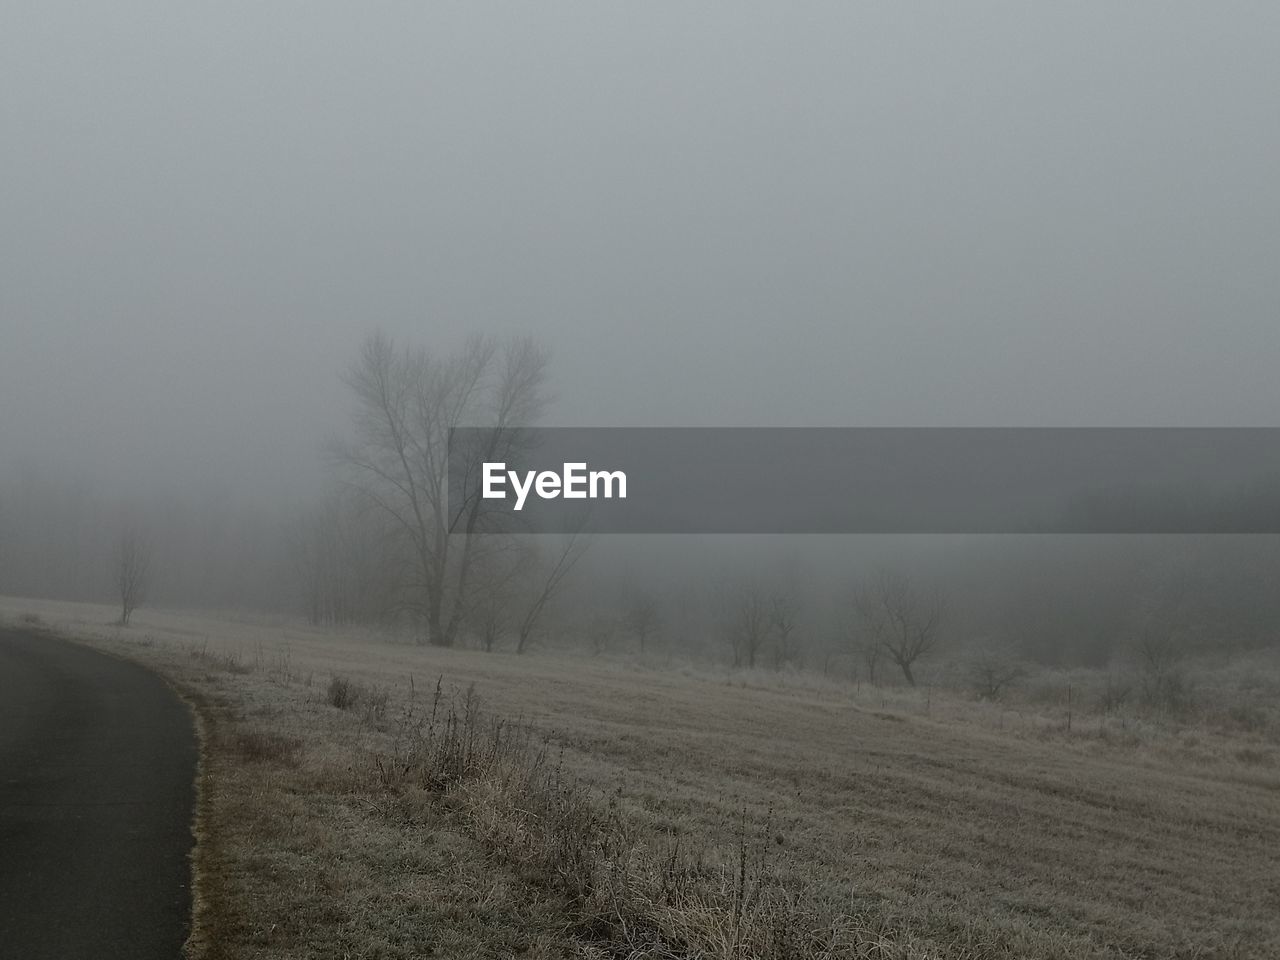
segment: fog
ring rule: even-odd
[[[325,444],[348,430],[352,397],[340,379],[371,330],[448,354],[470,334],[531,335],[550,350],[548,425],[1270,425],[1280,402],[1274,359],[1280,349],[1280,215],[1277,10],[1268,4],[877,5],[732,3],[613,5],[226,3],[197,10],[131,0],[103,7],[11,0],[0,7],[0,490],[7,540],[0,593],[102,595],[105,545],[129,515],[144,512],[171,545],[156,602],[289,607],[287,537],[275,535],[332,486]],[[637,541],[608,547],[624,559],[665,548]]]

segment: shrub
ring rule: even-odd
[[[1105,684],[1098,697],[1098,707],[1105,714],[1112,714],[1121,710],[1128,701],[1132,692],[1133,685],[1130,681],[1108,674]]]
[[[336,675],[331,680],[327,689],[327,700],[333,706],[343,710],[353,709],[358,698],[358,689],[349,678]]]
[[[785,842],[768,821],[760,830],[750,826],[744,812],[733,851],[681,847],[679,838],[659,851],[644,846],[621,807],[622,788],[603,794],[565,775],[562,763],[529,725],[483,716],[473,687],[460,702],[443,704],[439,683],[430,716],[401,731],[395,751],[371,756],[369,788],[398,796],[425,795],[461,820],[467,831],[530,882],[563,898],[576,934],[615,957],[798,958],[888,957],[883,926],[814,900],[784,880],[785,872],[770,860],[770,851]],[[915,956],[901,939],[891,956]]]
[[[998,701],[1006,691],[1027,676],[1027,669],[1007,652],[985,646],[973,654],[968,667],[969,680],[976,697],[981,700]]]

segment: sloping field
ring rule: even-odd
[[[4,599],[0,614],[14,621],[25,615],[155,664],[199,698],[210,721],[213,783],[207,827],[213,832],[205,921],[219,926],[229,956],[593,955],[592,935],[568,921],[555,891],[485,842],[456,803],[380,788],[368,771],[399,752],[410,726],[438,706],[436,685],[455,703],[472,684],[486,715],[524,719],[546,740],[548,759],[602,804],[614,803],[641,845],[663,854],[677,839],[713,871],[745,864],[833,917],[848,917],[877,934],[859,949],[867,956],[1118,957],[1280,957],[1280,753],[1274,743],[1185,730],[1117,739],[1098,721],[1079,717],[1069,734],[1059,723],[932,693],[918,695],[760,678],[759,683],[542,654],[523,657],[421,648],[275,623],[246,622],[143,610],[132,628],[117,632],[106,607]],[[352,699],[345,710],[331,704],[334,676],[352,681]]]

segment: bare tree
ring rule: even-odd
[[[862,610],[865,590],[856,587],[840,599],[835,615],[836,644],[847,653],[854,663],[854,677],[856,682],[866,681],[873,686],[879,685],[879,669],[884,658],[884,647],[877,632],[870,629]]]
[[[586,632],[591,651],[593,656],[599,656],[609,649],[618,630],[619,622],[616,617],[603,614],[597,614],[590,619],[586,626]]]
[[[541,563],[537,548],[528,538],[500,537],[482,534],[484,542],[473,556],[475,571],[471,580],[476,587],[470,594],[464,616],[464,623],[484,651],[493,652],[520,624],[524,614],[522,606],[524,596],[532,591]]]
[[[876,645],[901,670],[908,685],[916,686],[913,665],[937,645],[945,604],[939,591],[919,591],[910,578],[904,575],[882,572],[874,580],[857,591],[854,602],[861,619],[864,642]]]
[[[1192,690],[1183,664],[1200,632],[1194,610],[1193,597],[1195,583],[1192,572],[1185,564],[1178,566],[1176,559],[1173,567],[1155,572],[1156,579],[1138,605],[1136,625],[1131,643],[1131,655],[1138,665],[1140,693],[1147,706],[1176,711],[1189,706]]]
[[[747,580],[726,591],[722,599],[723,606],[721,627],[732,651],[734,667],[754,668],[769,638],[771,626],[769,596],[761,584],[754,580]]]
[[[585,553],[588,543],[576,532],[565,537],[560,549],[545,570],[518,626],[516,653],[523,654],[532,640],[535,630],[551,602],[562,589],[570,572]]]
[[[799,615],[800,606],[798,597],[792,590],[780,587],[774,590],[769,597],[768,620],[773,653],[773,669],[781,669],[784,665],[798,661],[798,652],[795,646],[795,636]]]
[[[477,587],[472,581],[477,552],[485,547],[481,535],[491,530],[489,504],[475,492],[448,503],[450,430],[463,426],[489,427],[483,449],[453,451],[454,469],[464,476],[478,475],[481,462],[510,459],[521,443],[521,428],[535,420],[544,407],[546,353],[530,339],[513,340],[501,347],[491,339],[473,337],[459,353],[439,358],[420,349],[402,348],[380,333],[369,337],[345,378],[357,401],[354,438],[335,447],[335,455],[355,488],[388,518],[404,545],[407,562],[401,604],[424,622],[426,640],[435,645],[452,647]]]
[[[862,591],[855,590],[849,597],[838,614],[838,626],[840,638],[857,664],[856,669],[859,680],[864,679],[875,687],[879,681],[879,668],[884,655],[884,648],[878,635],[869,629],[860,607]]]
[[[661,630],[662,623],[657,604],[653,596],[646,591],[637,591],[630,596],[622,622],[624,627],[636,641],[641,654],[645,654],[648,641]]]
[[[1185,662],[1196,645],[1211,628],[1204,617],[1203,598],[1204,585],[1194,552],[1169,552],[1143,572],[1146,583],[1139,591],[1130,628],[1129,654],[1138,669],[1138,695],[1148,707],[1179,712],[1192,706],[1192,686]]]
[[[997,701],[1007,689],[1026,676],[1026,669],[1006,646],[984,642],[972,655],[969,666],[970,679],[978,699]]]
[[[864,671],[867,681],[873,686],[879,686],[879,669],[885,650],[878,640],[869,637],[855,644],[856,653]]]
[[[512,620],[511,599],[506,592],[490,594],[473,619],[473,624],[480,647],[486,652],[494,652],[503,636],[510,630]]]
[[[122,533],[118,541],[115,553],[115,581],[121,605],[120,623],[127,626],[135,609],[146,599],[149,582],[152,552],[150,543],[142,533],[133,527],[127,527]]]
[[[1112,714],[1121,711],[1127,703],[1132,692],[1132,683],[1125,678],[1114,673],[1108,673],[1105,684],[1098,698],[1098,705],[1105,714]]]

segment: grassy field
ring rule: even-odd
[[[1077,957],[1280,957],[1280,750],[1273,732],[1156,727],[1076,713],[1006,708],[933,691],[858,689],[813,678],[660,670],[601,660],[440,650],[275,622],[141,610],[129,629],[115,628],[109,607],[0,598],[0,617],[72,635],[156,666],[196,703],[204,728],[196,957],[809,956],[1073,958]]]

